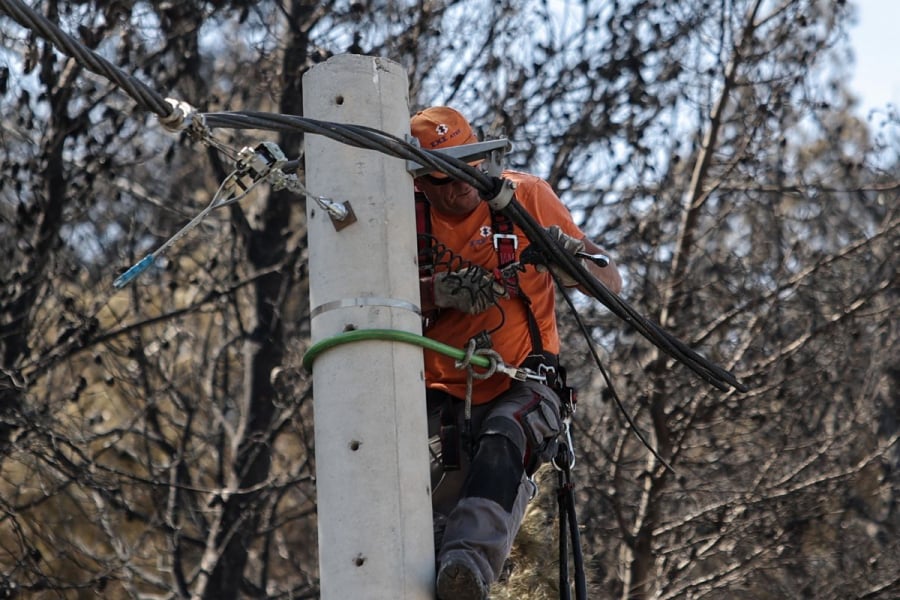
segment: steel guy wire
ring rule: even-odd
[[[258,181],[254,182],[247,190],[237,196],[221,197],[223,192],[236,172],[234,172],[222,182],[208,205],[177,232],[156,249],[116,278],[113,285],[116,289],[121,289],[153,265],[160,256],[192,230],[211,212],[216,209],[236,202],[243,198],[257,185]]]
[[[128,74],[120,68],[98,54],[87,48],[48,19],[20,0],[0,0],[0,8],[21,25],[40,33],[87,69],[112,81],[125,91],[144,108],[164,118],[169,116],[176,110],[163,96],[139,80]]]

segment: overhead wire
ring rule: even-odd
[[[318,134],[355,147],[378,151],[390,156],[410,160],[443,172],[455,178],[465,182],[482,191],[491,190],[494,184],[491,177],[461,160],[421,148],[409,141],[383,131],[360,125],[335,123],[299,116],[250,111],[227,111],[221,112],[203,113],[202,117],[209,128],[251,129]]]
[[[585,323],[578,312],[567,290],[561,283],[558,276],[553,271],[549,271],[554,280],[561,295],[568,306],[581,333],[587,344],[590,353],[604,380],[618,410],[623,415],[628,426],[639,440],[660,462],[667,469],[677,475],[676,471],[671,465],[645,437],[626,408],[615,387],[611,377],[604,365],[596,349],[595,344]]]

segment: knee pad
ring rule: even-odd
[[[521,456],[525,454],[527,445],[527,440],[526,435],[520,423],[517,421],[505,416],[490,416],[483,424],[481,428],[481,437],[492,436],[503,437],[510,441],[517,450]]]
[[[462,496],[468,498],[483,498],[497,502],[506,512],[511,512],[515,502],[524,470],[521,452],[508,436],[486,432],[479,439],[478,444],[463,491]]]
[[[557,437],[563,429],[558,404],[537,393],[533,393],[531,401],[524,405],[511,415],[503,416],[496,415],[488,418],[482,427],[483,434],[491,434],[506,437],[517,447],[527,474],[532,475],[540,465],[554,458],[557,451]]]

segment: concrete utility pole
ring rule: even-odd
[[[313,371],[318,505],[319,561],[322,599],[433,599],[434,560],[422,350],[415,346],[384,341],[367,341],[335,347],[317,358]],[[321,136],[305,136],[306,183],[310,193],[348,204],[355,218],[336,223],[318,203],[308,200],[311,328],[313,343],[352,329],[382,328],[421,333],[413,186],[404,161],[375,151],[348,146]],[[381,58],[341,54],[313,68],[304,77],[304,116],[321,120],[370,126],[401,137],[409,133],[408,82],[401,65]]]

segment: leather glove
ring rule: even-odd
[[[498,298],[507,296],[506,290],[502,283],[496,281],[492,273],[476,265],[455,271],[447,271],[435,273],[432,280],[433,284],[433,300],[435,305],[442,308],[452,308],[470,314],[478,314],[490,308]]]
[[[565,251],[565,252],[574,256],[578,252],[582,252],[586,249],[583,241],[568,235],[562,231],[558,225],[553,225],[545,229],[553,241]],[[579,283],[559,266],[551,262],[548,267],[559,279],[561,284],[566,287],[575,287]],[[542,264],[537,264],[536,269],[541,272],[546,272],[548,265]]]

